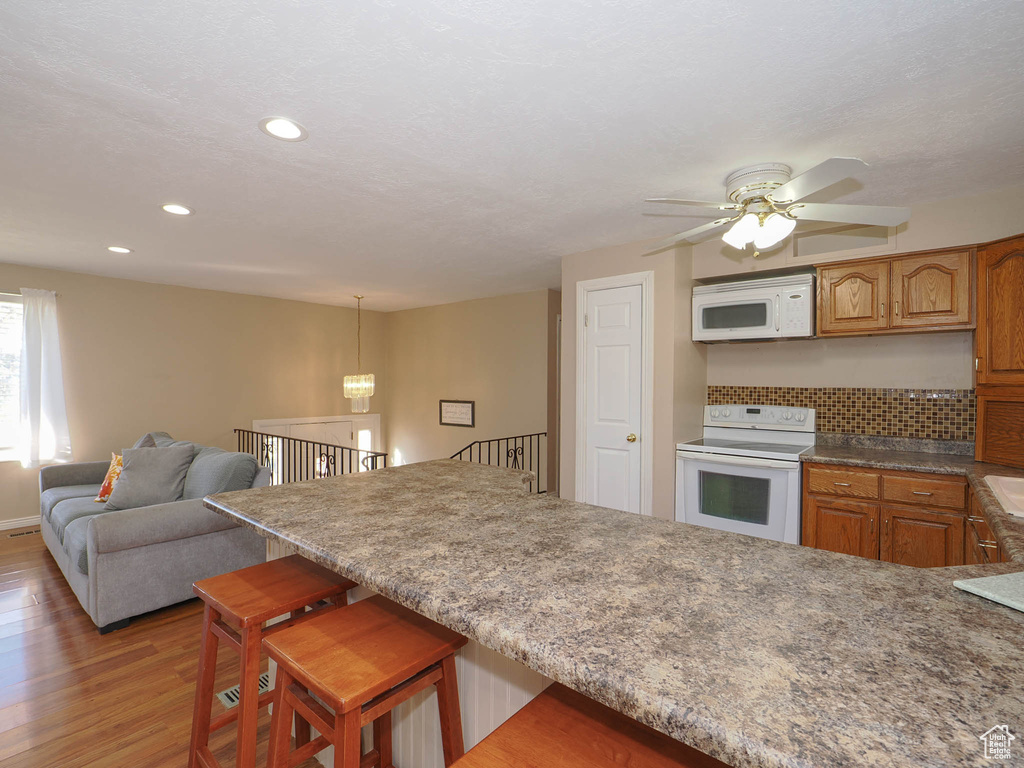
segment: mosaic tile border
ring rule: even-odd
[[[707,400],[709,405],[729,404],[771,405],[813,408],[817,410],[817,431],[822,432],[946,440],[962,440],[971,441],[975,440],[976,398],[974,390],[940,389],[856,388],[815,388],[708,385]]]

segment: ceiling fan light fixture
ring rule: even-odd
[[[751,213],[745,213],[723,236],[723,241],[733,247],[741,250],[754,239],[757,234],[759,224],[758,215]]]
[[[759,249],[767,249],[779,243],[791,234],[796,224],[795,220],[778,213],[771,213],[761,224],[753,240],[755,247]]]

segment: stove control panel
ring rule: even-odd
[[[705,407],[704,426],[732,426],[752,428],[813,432],[815,428],[815,409],[780,406],[769,406],[726,404]]]

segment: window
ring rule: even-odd
[[[20,363],[23,327],[21,296],[0,295],[0,453],[13,450],[17,440],[20,418]]]

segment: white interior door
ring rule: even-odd
[[[641,442],[645,436],[641,434],[642,416],[643,323],[642,290],[640,285],[587,291],[585,330],[586,454],[585,503],[637,513],[641,512],[642,463]]]

